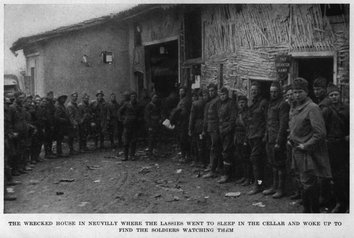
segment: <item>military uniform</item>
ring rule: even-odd
[[[70,123],[70,119],[69,115],[65,106],[57,102],[56,105],[56,110],[54,115],[55,117],[55,129],[54,129],[56,137],[57,147],[57,155],[60,156],[65,156],[63,153],[62,146],[62,142],[64,138],[65,135],[68,135],[68,131],[69,131],[71,127]]]
[[[192,136],[192,140],[196,141],[196,143],[198,151],[198,156],[195,156],[195,165],[199,165],[204,167],[206,165],[205,144],[205,137],[204,139],[202,132],[203,134],[204,113],[204,109],[206,104],[206,102],[203,98],[199,98],[198,100],[192,103],[191,111],[190,115],[189,124],[189,130]]]
[[[45,134],[44,130],[46,121],[45,112],[45,108],[37,104],[34,108],[32,115],[32,120],[33,124],[36,128],[36,132],[32,137],[31,159],[32,162],[37,163],[35,162],[40,162],[42,161],[39,157],[44,140],[44,136]]]
[[[262,142],[265,134],[266,124],[267,102],[260,94],[259,96],[253,99],[248,111],[247,122],[247,137],[249,144],[251,148],[251,153],[250,160],[252,164],[255,182],[254,183],[254,188],[249,194],[251,195],[261,191],[262,189],[261,183],[263,182],[264,164],[263,158],[265,157],[265,150],[263,142]]]
[[[146,125],[149,130],[149,140],[148,144],[149,146],[149,150],[150,156],[153,156],[153,151],[157,133],[158,133],[160,123],[161,119],[161,115],[159,107],[155,104],[156,103],[151,102],[145,107],[145,119]]]
[[[45,119],[46,117],[45,124],[45,131],[44,140],[45,156],[46,158],[50,158],[54,157],[52,150],[52,145],[54,138],[54,132],[55,120],[54,116],[55,112],[55,104],[54,100],[47,98],[48,102],[45,109]]]
[[[14,133],[18,133],[18,136],[14,138],[14,144],[15,152],[12,163],[12,167],[15,174],[18,172],[22,173],[26,173],[23,169],[26,164],[26,153],[28,141],[29,131],[28,115],[25,109],[22,105],[16,103],[16,101],[9,107],[9,116],[12,123],[12,128]]]
[[[104,99],[101,100],[103,101],[100,101],[96,100],[90,103],[90,107],[92,112],[93,118],[93,122],[95,123],[95,127],[92,130],[94,136],[96,148],[98,148],[98,138],[100,138],[100,148],[104,148],[104,133],[106,132],[107,126],[107,112],[106,103]]]
[[[146,106],[151,102],[151,98],[147,95],[147,96],[141,98],[138,102],[139,106],[142,110],[143,115],[140,117],[143,119],[146,117],[144,115]],[[144,120],[143,120],[139,123],[140,127],[140,137],[145,141],[147,141],[148,134],[148,129],[146,125]]]
[[[111,102],[107,103],[107,116],[108,132],[110,140],[112,147],[114,144],[114,136],[116,132],[118,129],[118,112],[120,107],[119,103],[115,100],[113,101],[109,101]],[[119,141],[118,142],[119,144]]]
[[[79,125],[79,132],[80,144],[79,142],[80,147],[80,151],[86,151],[88,150],[87,143],[89,133],[91,125],[92,119],[92,113],[89,103],[82,102],[78,104],[78,111],[81,119],[81,123]]]
[[[130,156],[132,159],[134,158],[136,149],[138,132],[138,126],[139,118],[141,115],[141,109],[138,104],[137,102],[128,101],[119,110],[118,114],[121,121],[123,121],[124,130],[123,133],[123,141],[125,148],[124,153],[125,151],[125,160],[127,160],[129,155],[129,147],[130,149]]]
[[[222,147],[222,156],[223,160],[224,176],[217,182],[224,183],[230,180],[232,175],[234,171],[234,158],[233,154],[234,152],[233,141],[235,128],[236,114],[236,106],[234,102],[231,98],[227,98],[225,101],[221,101],[220,108],[218,112],[219,124],[219,130],[221,139]]]
[[[189,119],[191,107],[191,102],[188,96],[186,96],[181,99],[176,108],[179,112],[179,119],[176,126],[177,126],[178,134],[180,143],[181,153],[181,159],[185,161],[189,159],[190,155],[190,139],[188,133]]]
[[[236,153],[235,153],[239,161],[242,165],[243,172],[244,174],[242,179],[236,182],[242,184],[242,186],[248,186],[252,180],[252,165],[250,161],[250,148],[246,135],[248,108],[247,104],[244,108],[239,110],[237,116],[236,115],[234,143],[236,149]]]
[[[289,115],[290,105],[280,96],[276,99],[272,99],[269,101],[268,108],[266,123],[266,132],[264,138],[266,142],[266,149],[268,157],[268,161],[271,166],[273,170],[273,186],[269,189],[262,192],[266,195],[270,195],[274,193],[273,198],[279,198],[284,196],[285,192],[286,160],[286,153],[287,131],[289,123]],[[275,148],[276,145],[280,147]],[[279,91],[281,89],[278,87]]]
[[[78,133],[79,126],[81,123],[81,119],[77,103],[73,101],[70,101],[67,106],[67,110],[69,117],[71,126],[70,126],[68,134],[69,139],[69,143],[70,153],[72,154],[76,154],[77,152],[74,148],[74,138],[77,137]]]
[[[222,147],[220,134],[219,127],[219,120],[218,113],[221,105],[221,101],[219,96],[217,96],[211,100],[208,104],[208,106],[206,109],[204,120],[205,126],[206,124],[207,131],[210,136],[211,141],[210,152],[210,163],[209,167],[210,169],[210,173],[205,175],[204,177],[212,177],[216,175],[212,175],[216,172],[216,168],[222,164],[222,158],[221,151]]]

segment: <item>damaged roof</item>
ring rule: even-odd
[[[140,4],[132,8],[115,14],[112,14],[84,21],[80,23],[75,24],[58,28],[53,30],[38,34],[26,37],[19,38],[16,42],[15,41],[10,49],[13,53],[19,50],[26,48],[29,45],[37,42],[46,40],[51,38],[60,36],[71,32],[80,30],[110,22],[118,21],[127,19],[143,13],[157,8],[161,8],[166,9],[176,4],[165,5],[161,4]]]

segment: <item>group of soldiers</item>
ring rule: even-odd
[[[309,86],[308,81],[302,78],[296,78],[291,85],[281,86],[278,81],[273,81],[269,89],[270,99],[266,100],[262,96],[260,84],[254,80],[250,89],[250,100],[244,95],[237,95],[235,100],[225,86],[218,91],[217,85],[211,84],[205,89],[194,91],[189,96],[187,87],[180,87],[178,96],[173,93],[162,103],[156,92],[149,96],[147,90],[143,92],[142,98],[138,101],[136,92],[124,93],[124,98],[121,103],[116,102],[116,97],[112,92],[109,103],[105,101],[103,92],[99,89],[96,94],[96,100],[90,102],[87,94],[82,95],[82,102],[77,104],[78,92],[72,92],[70,102],[65,106],[67,95],[61,95],[54,101],[53,92],[49,92],[45,98],[27,96],[18,92],[13,103],[5,97],[5,166],[6,184],[17,184],[13,177],[31,170],[34,164],[42,161],[39,155],[43,144],[46,158],[64,157],[62,146],[64,136],[68,136],[68,143],[71,155],[88,151],[87,142],[89,135],[93,137],[96,149],[104,149],[104,137],[108,133],[111,144],[114,145],[114,135],[118,136],[118,144],[124,145],[124,156],[123,161],[134,160],[138,136],[148,141],[148,152],[151,159],[155,158],[155,145],[163,120],[168,119],[175,129],[180,146],[180,162],[184,163],[191,162],[190,166],[200,168],[206,173],[202,176],[206,179],[219,177],[218,183],[226,183],[238,176],[243,178],[235,182],[244,186],[253,185],[248,195],[262,193],[279,199],[286,195],[286,179],[290,174],[296,190],[291,199],[301,199],[306,213],[319,213],[321,203],[329,203],[334,200],[332,212],[348,212],[349,206],[349,107],[341,102],[340,89],[335,85],[327,82],[325,78],[317,78],[313,84],[313,90],[316,96],[317,104],[308,97]],[[74,137],[79,137],[79,152],[74,149]],[[265,180],[271,180],[272,185],[266,189]],[[52,151],[53,141],[56,141],[56,155]],[[270,167],[272,178],[265,178]],[[5,199],[14,199],[9,194],[5,194]]]
[[[123,94],[124,98],[119,104],[116,100],[116,96],[113,92],[110,96],[110,101],[106,102],[104,98],[104,94],[102,90],[98,90],[96,94],[96,100],[90,101],[90,96],[86,93],[82,95],[82,101],[77,103],[79,94],[76,92],[71,93],[69,102],[65,106],[68,96],[63,94],[54,99],[54,94],[51,90],[45,97],[27,95],[19,91],[13,94],[13,101],[6,97],[4,99],[5,171],[5,200],[14,200],[17,198],[6,192],[6,186],[15,185],[21,183],[13,178],[30,172],[36,164],[45,161],[39,156],[43,146],[45,158],[50,159],[72,156],[80,153],[84,153],[89,150],[87,143],[89,138],[93,138],[95,149],[105,149],[104,141],[107,134],[112,147],[123,144],[124,140],[125,149],[131,147],[131,153],[133,157],[135,153],[137,127],[141,128],[138,120],[140,117],[140,110],[135,110],[138,108],[144,108],[150,101],[147,91],[143,92],[143,96],[137,104],[137,94],[127,92]],[[64,153],[62,145],[64,141],[68,141],[69,153]],[[79,145],[79,149],[74,149],[74,140],[78,137]],[[56,144],[56,153],[53,152],[54,141]],[[115,144],[116,136],[119,142]],[[141,133],[147,138],[146,133]],[[134,116],[136,112],[139,118]]]
[[[283,198],[286,194],[287,174],[291,177],[296,189],[290,199],[301,199],[305,213],[319,213],[321,204],[331,208],[333,213],[343,213],[349,210],[349,107],[341,102],[340,89],[332,83],[327,84],[327,80],[321,77],[314,80],[313,88],[317,101],[317,105],[308,96],[309,88],[308,81],[302,78],[296,78],[291,85],[286,85],[282,87],[278,81],[273,81],[269,89],[270,100],[263,99],[260,85],[257,81],[253,82],[250,89],[250,103],[245,95],[238,95],[236,100],[231,99],[229,90],[224,87],[218,91],[216,84],[211,84],[205,89],[193,93],[190,101],[187,95],[187,88],[179,88],[180,101],[170,117],[171,123],[176,125],[180,142],[181,156],[180,162],[193,161],[190,166],[204,168],[204,178],[215,178],[221,173],[218,183],[225,183],[230,181],[237,171],[242,173],[242,178],[235,182],[244,186],[253,185],[251,190],[246,194],[253,195],[261,192],[265,195],[270,195],[274,198]],[[271,180],[272,185],[266,189],[265,180]],[[271,171],[272,178],[266,178],[268,167]]]

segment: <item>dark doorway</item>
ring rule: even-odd
[[[154,90],[162,97],[167,97],[170,93],[176,89],[178,82],[178,69],[179,71],[178,62],[178,40],[170,41],[145,47],[146,57],[146,68],[151,81],[154,85]]]
[[[309,96],[312,100],[316,101],[315,94],[314,96],[313,89],[313,82],[316,78],[321,77],[325,77],[327,80],[327,85],[329,82],[333,82],[333,58],[300,58],[302,59],[297,59],[298,63],[298,76],[303,78],[307,80],[309,84]]]
[[[138,96],[140,99],[142,91],[144,88],[144,77],[143,73],[142,73],[138,71],[134,72],[135,81],[137,82],[138,88]]]

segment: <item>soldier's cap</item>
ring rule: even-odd
[[[104,96],[104,94],[102,90],[99,90],[96,92],[96,96],[98,96],[98,94],[102,94],[100,95]]]
[[[331,93],[336,91],[340,92],[340,91],[337,85],[336,85],[331,82],[330,82],[327,87],[327,95],[329,95]]]
[[[313,87],[319,87],[325,89],[326,89],[327,82],[326,78],[322,77],[318,77],[318,79],[317,77],[313,83]]]
[[[133,92],[130,92],[130,97],[132,95],[136,95],[137,97],[137,93],[135,91],[131,91]]]
[[[27,95],[29,96],[26,96],[25,100],[33,100],[33,96],[31,95]]]
[[[252,86],[256,86],[259,90],[260,89],[260,85],[257,81],[253,81],[251,84],[251,88]]]
[[[58,97],[57,100],[61,100],[59,99],[63,98],[67,99],[67,95],[62,95]]]
[[[130,96],[130,93],[126,91],[126,93],[125,91],[123,95],[126,96]]]
[[[284,85],[283,88],[283,92],[285,93],[290,90],[292,89],[292,84],[286,84],[288,85]]]
[[[115,93],[112,92],[110,95],[112,96],[113,94],[115,97]]]
[[[210,89],[211,88],[215,88],[213,89],[217,90],[217,85],[213,83],[210,83],[207,88]]]
[[[75,91],[71,93],[71,96],[77,95],[78,97],[78,92]]]
[[[54,95],[53,91],[51,91],[47,93],[47,96],[52,95]]]
[[[36,96],[33,98],[37,99],[37,98],[41,99],[42,98],[38,95],[34,95]]]
[[[90,96],[86,93],[84,93],[83,96],[83,98],[87,96],[89,97]]]
[[[248,100],[246,96],[244,95],[239,95],[238,98],[238,102],[242,101],[246,101],[247,103]]]
[[[4,97],[4,102],[7,104],[12,104],[10,98],[6,97]]]
[[[220,89],[220,93],[225,94],[223,93],[228,94],[229,90],[225,87],[223,87]]]
[[[308,92],[308,83],[306,79],[302,78],[299,77],[294,79],[292,85],[292,89],[300,89],[305,91]]]
[[[25,97],[25,93],[21,92],[18,92],[14,93],[14,95],[15,98],[21,97]]]
[[[271,87],[275,87],[279,89],[281,89],[281,85],[280,85],[279,81],[273,81],[271,85]]]

